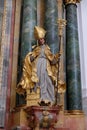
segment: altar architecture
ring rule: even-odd
[[[81,66],[80,47],[79,28],[77,27],[81,24],[78,23],[78,5],[81,5],[82,1],[78,0],[0,0],[0,130],[87,130],[87,118],[86,113],[84,108],[84,104],[87,104],[85,101],[83,105],[83,99],[82,92],[83,94],[82,81]],[[44,77],[44,71],[41,69],[40,73],[42,74],[39,80],[35,77],[36,72],[35,65],[39,66],[41,68],[43,64],[43,60],[41,62],[34,61],[37,57],[41,59],[45,59],[47,67],[45,71],[47,72],[49,71],[48,77]],[[44,96],[40,98],[42,93],[44,94],[44,89],[39,86],[35,88],[37,84],[41,85],[42,81],[48,80],[46,91],[50,94],[50,99],[48,95],[46,95],[48,100],[44,100]],[[48,78],[45,80],[41,77]],[[35,33],[35,26],[37,31]],[[51,90],[49,86],[53,87]],[[39,31],[37,30],[40,26]],[[40,55],[38,54],[40,50]],[[40,44],[44,44],[43,46]]]

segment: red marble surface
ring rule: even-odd
[[[52,107],[47,109],[46,107],[47,112],[48,110],[50,114],[53,118],[51,124],[50,122],[50,126],[49,128],[53,130],[70,130],[68,129],[73,130],[84,130],[86,129],[86,125],[85,121],[87,121],[87,118],[86,120],[84,115],[69,115],[65,114],[62,112],[59,113],[59,108],[55,107]],[[43,117],[42,112],[44,111],[44,107],[30,107],[32,108],[32,113],[30,110],[29,108],[26,109],[29,114],[30,111],[32,114],[33,111],[33,113],[35,117],[33,121],[36,121],[36,123],[40,125],[41,121],[40,119],[42,115],[42,119]],[[43,126],[41,130],[46,130],[45,129],[45,128],[43,129]],[[30,118],[29,120],[31,123],[32,121],[30,121]]]
[[[86,125],[86,122],[87,122],[87,117],[85,115],[66,115],[66,114],[63,114],[63,113],[61,114],[60,112],[60,118],[59,119],[60,119],[60,124],[57,125],[58,126],[58,129],[61,126],[61,128],[69,128],[70,130],[87,130],[87,125]],[[63,114],[63,115],[62,114]],[[62,117],[62,118],[61,118]]]
[[[11,84],[12,70],[12,59],[13,47],[14,33],[14,26],[15,12],[15,0],[12,4],[12,11],[11,22],[11,26],[10,39],[10,48],[9,57],[9,61],[8,74],[8,80],[7,78],[8,82],[7,87],[7,92],[6,105],[6,111],[5,124],[5,129],[8,130],[11,128],[9,128],[9,124],[10,110],[10,104],[11,90]],[[8,129],[7,128],[8,126]]]
[[[58,115],[57,113],[57,122],[54,123],[56,124],[48,129],[50,130],[87,130],[87,116],[83,115],[69,115],[62,112],[61,111]],[[27,129],[32,130],[30,128],[25,125],[27,124],[18,124],[21,126],[21,130],[29,130]],[[36,116],[40,114],[41,114],[41,110],[42,112],[41,108],[39,112],[39,109],[37,109],[35,110]],[[49,130],[45,128],[41,129],[36,129],[39,130]],[[55,112],[56,108],[55,110],[53,112]],[[53,111],[49,111],[51,112]],[[30,118],[29,119],[30,121]],[[54,119],[55,121],[55,118]]]
[[[46,126],[49,130],[49,128],[54,128],[54,125],[57,121],[57,117],[59,113],[60,107],[59,106],[51,107],[43,106],[45,107],[39,106],[41,107],[37,106],[36,107],[32,106],[34,107],[27,107],[25,110],[27,113],[29,117],[28,120],[31,128],[36,127],[37,127],[38,124],[41,128],[45,127],[44,124],[46,124]],[[47,115],[44,115],[45,114]]]
[[[68,128],[56,128],[58,129],[53,129],[56,130],[71,130]]]
[[[86,130],[87,130],[87,116],[86,114],[85,122],[86,126]]]
[[[44,129],[37,129],[40,130],[70,130],[67,128],[62,128],[52,129],[48,128],[50,129],[42,128]],[[24,126],[22,126],[21,125],[20,130],[33,130],[29,128]]]
[[[28,127],[23,126],[19,129],[24,130],[32,130]]]
[[[87,130],[87,117],[83,118],[85,117],[81,117],[77,115],[78,116],[74,115],[75,116],[71,115],[67,115],[67,116],[60,113],[59,116],[60,116],[59,119],[60,117],[59,121],[59,125],[57,121],[57,127],[59,128],[49,129],[50,130]],[[31,130],[29,127],[25,126],[24,125],[24,124],[20,126],[20,130]],[[47,129],[39,129],[42,130],[49,130]],[[0,129],[1,130],[8,130],[6,129]],[[9,130],[11,130],[10,128]]]
[[[25,126],[19,126],[17,127],[11,129],[13,130],[31,130],[29,127]]]

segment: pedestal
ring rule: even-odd
[[[71,112],[71,114],[66,111],[67,112],[61,111],[60,112],[60,107],[58,106],[53,107],[49,107],[45,106],[46,107],[40,106],[34,106],[30,107],[29,105],[29,107],[25,106],[25,107],[18,109],[17,108],[15,112],[13,112],[13,117],[14,123],[11,128],[11,130],[33,130],[31,129],[38,130],[86,130],[86,126],[87,126],[86,124],[87,120],[85,115],[83,114],[78,114],[74,113],[72,114]]]
[[[55,106],[51,107],[45,106],[33,106],[31,107],[26,107],[25,110],[27,114],[28,123],[30,128],[32,129],[39,130],[39,129],[43,130],[54,129],[55,127],[56,122],[57,124],[58,119],[58,115],[60,110],[60,106]]]

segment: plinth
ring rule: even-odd
[[[33,106],[29,107],[26,107],[25,110],[27,114],[28,123],[30,128],[32,129],[39,130],[39,129],[43,130],[54,129],[56,122],[57,124],[58,119],[58,115],[60,110],[60,106],[54,106],[50,107],[46,106]]]

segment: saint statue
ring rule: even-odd
[[[34,29],[34,34],[35,38],[38,42],[38,45],[34,47],[34,49],[26,55],[25,59],[24,60],[23,71],[21,80],[18,85],[17,90],[18,93],[21,94],[22,94],[28,90],[30,90],[31,93],[37,91],[37,88],[40,88],[40,101],[39,103],[43,102],[48,103],[50,103],[52,106],[55,102],[55,85],[57,81],[58,64],[58,60],[60,56],[60,54],[59,53],[55,54],[52,54],[50,49],[45,40],[46,31],[42,28],[38,26],[35,26]]]

